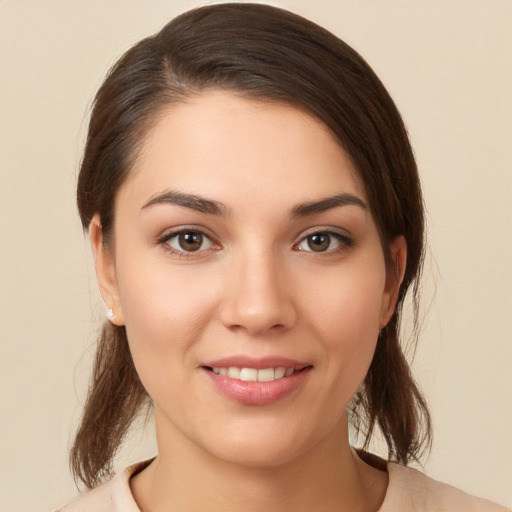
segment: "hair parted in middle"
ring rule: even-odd
[[[301,109],[324,123],[349,156],[364,186],[380,237],[389,272],[393,272],[389,250],[390,242],[401,234],[407,242],[407,263],[395,313],[380,334],[372,362],[363,384],[351,403],[351,421],[364,437],[366,448],[377,425],[386,440],[389,459],[404,463],[417,458],[431,440],[430,416],[424,399],[413,379],[399,341],[399,328],[402,305],[408,289],[412,295],[416,322],[418,311],[418,286],[424,251],[424,217],[422,196],[415,161],[404,124],[392,99],[374,72],[356,51],[328,31],[301,17],[279,8],[258,4],[233,3],[213,5],[190,11],[175,18],[158,33],[137,43],[114,65],[95,97],[77,188],[77,201],[83,227],[87,229],[94,215],[99,213],[106,250],[111,248],[116,193],[130,173],[148,132],[164,110],[190,97],[214,89],[228,91],[257,101],[283,103]],[[93,376],[82,420],[71,453],[73,473],[89,487],[95,486],[111,473],[113,458],[134,418],[149,398],[138,377],[129,351],[125,328],[105,323],[99,340]]]

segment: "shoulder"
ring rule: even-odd
[[[461,490],[446,484],[437,481],[412,468],[405,467],[394,463],[388,463],[387,467],[389,476],[388,490],[379,512],[393,512],[405,510],[412,512],[506,512],[510,510],[489,501],[469,495]]]
[[[132,476],[146,467],[150,461],[145,461],[126,468],[109,481],[83,494],[73,501],[53,512],[141,512],[137,506],[130,489],[129,481]]]

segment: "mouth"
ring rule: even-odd
[[[226,367],[204,367],[208,370],[219,375],[226,376],[231,379],[247,382],[271,382],[291,376],[298,372],[302,371],[310,366],[306,365],[307,366],[295,367],[272,367],[260,369],[247,367],[238,367],[234,366]]]
[[[313,369],[313,365],[282,358],[253,359],[244,357],[235,357],[211,362],[201,366],[202,371],[214,388],[227,398],[240,404],[256,406],[269,405],[279,401],[293,394],[307,382],[309,373]]]

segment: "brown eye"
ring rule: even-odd
[[[309,236],[306,238],[307,244],[310,250],[314,252],[321,252],[326,251],[329,247],[331,243],[331,236],[325,233],[318,233]]]
[[[351,239],[337,232],[323,231],[317,231],[306,236],[295,246],[297,250],[301,251],[319,253],[333,253],[346,247],[350,247],[353,243]]]
[[[180,254],[197,252],[207,250],[212,248],[214,244],[210,238],[202,232],[193,230],[185,230],[183,231],[177,232],[166,237],[162,242],[169,246],[173,252]]]
[[[191,252],[196,251],[200,249],[203,243],[203,234],[196,232],[187,232],[183,233],[180,233],[178,237],[178,243],[181,249],[185,251]]]

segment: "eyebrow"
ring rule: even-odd
[[[220,216],[225,216],[229,213],[227,208],[223,203],[216,201],[207,199],[196,195],[183,193],[175,191],[166,191],[162,193],[151,197],[149,201],[143,205],[141,209],[144,209],[154,205],[165,204],[169,204],[176,205],[192,209],[202,213]]]
[[[162,193],[152,196],[148,202],[143,205],[141,209],[145,209],[154,205],[164,204],[168,204],[180,206],[192,209],[202,213],[220,216],[227,216],[230,210],[222,203],[217,201],[204,198],[193,194],[189,194],[175,191],[166,191]],[[352,194],[342,193],[336,195],[324,198],[320,200],[301,203],[293,207],[290,212],[290,217],[294,218],[299,217],[303,217],[328,210],[336,207],[352,205],[367,210],[367,207],[363,200]]]
[[[302,203],[295,206],[291,211],[290,215],[292,218],[297,217],[303,217],[317,213],[320,213],[335,207],[346,206],[350,205],[359,207],[366,211],[367,210],[367,206],[363,200],[353,194],[345,193],[335,195],[316,201]]]

